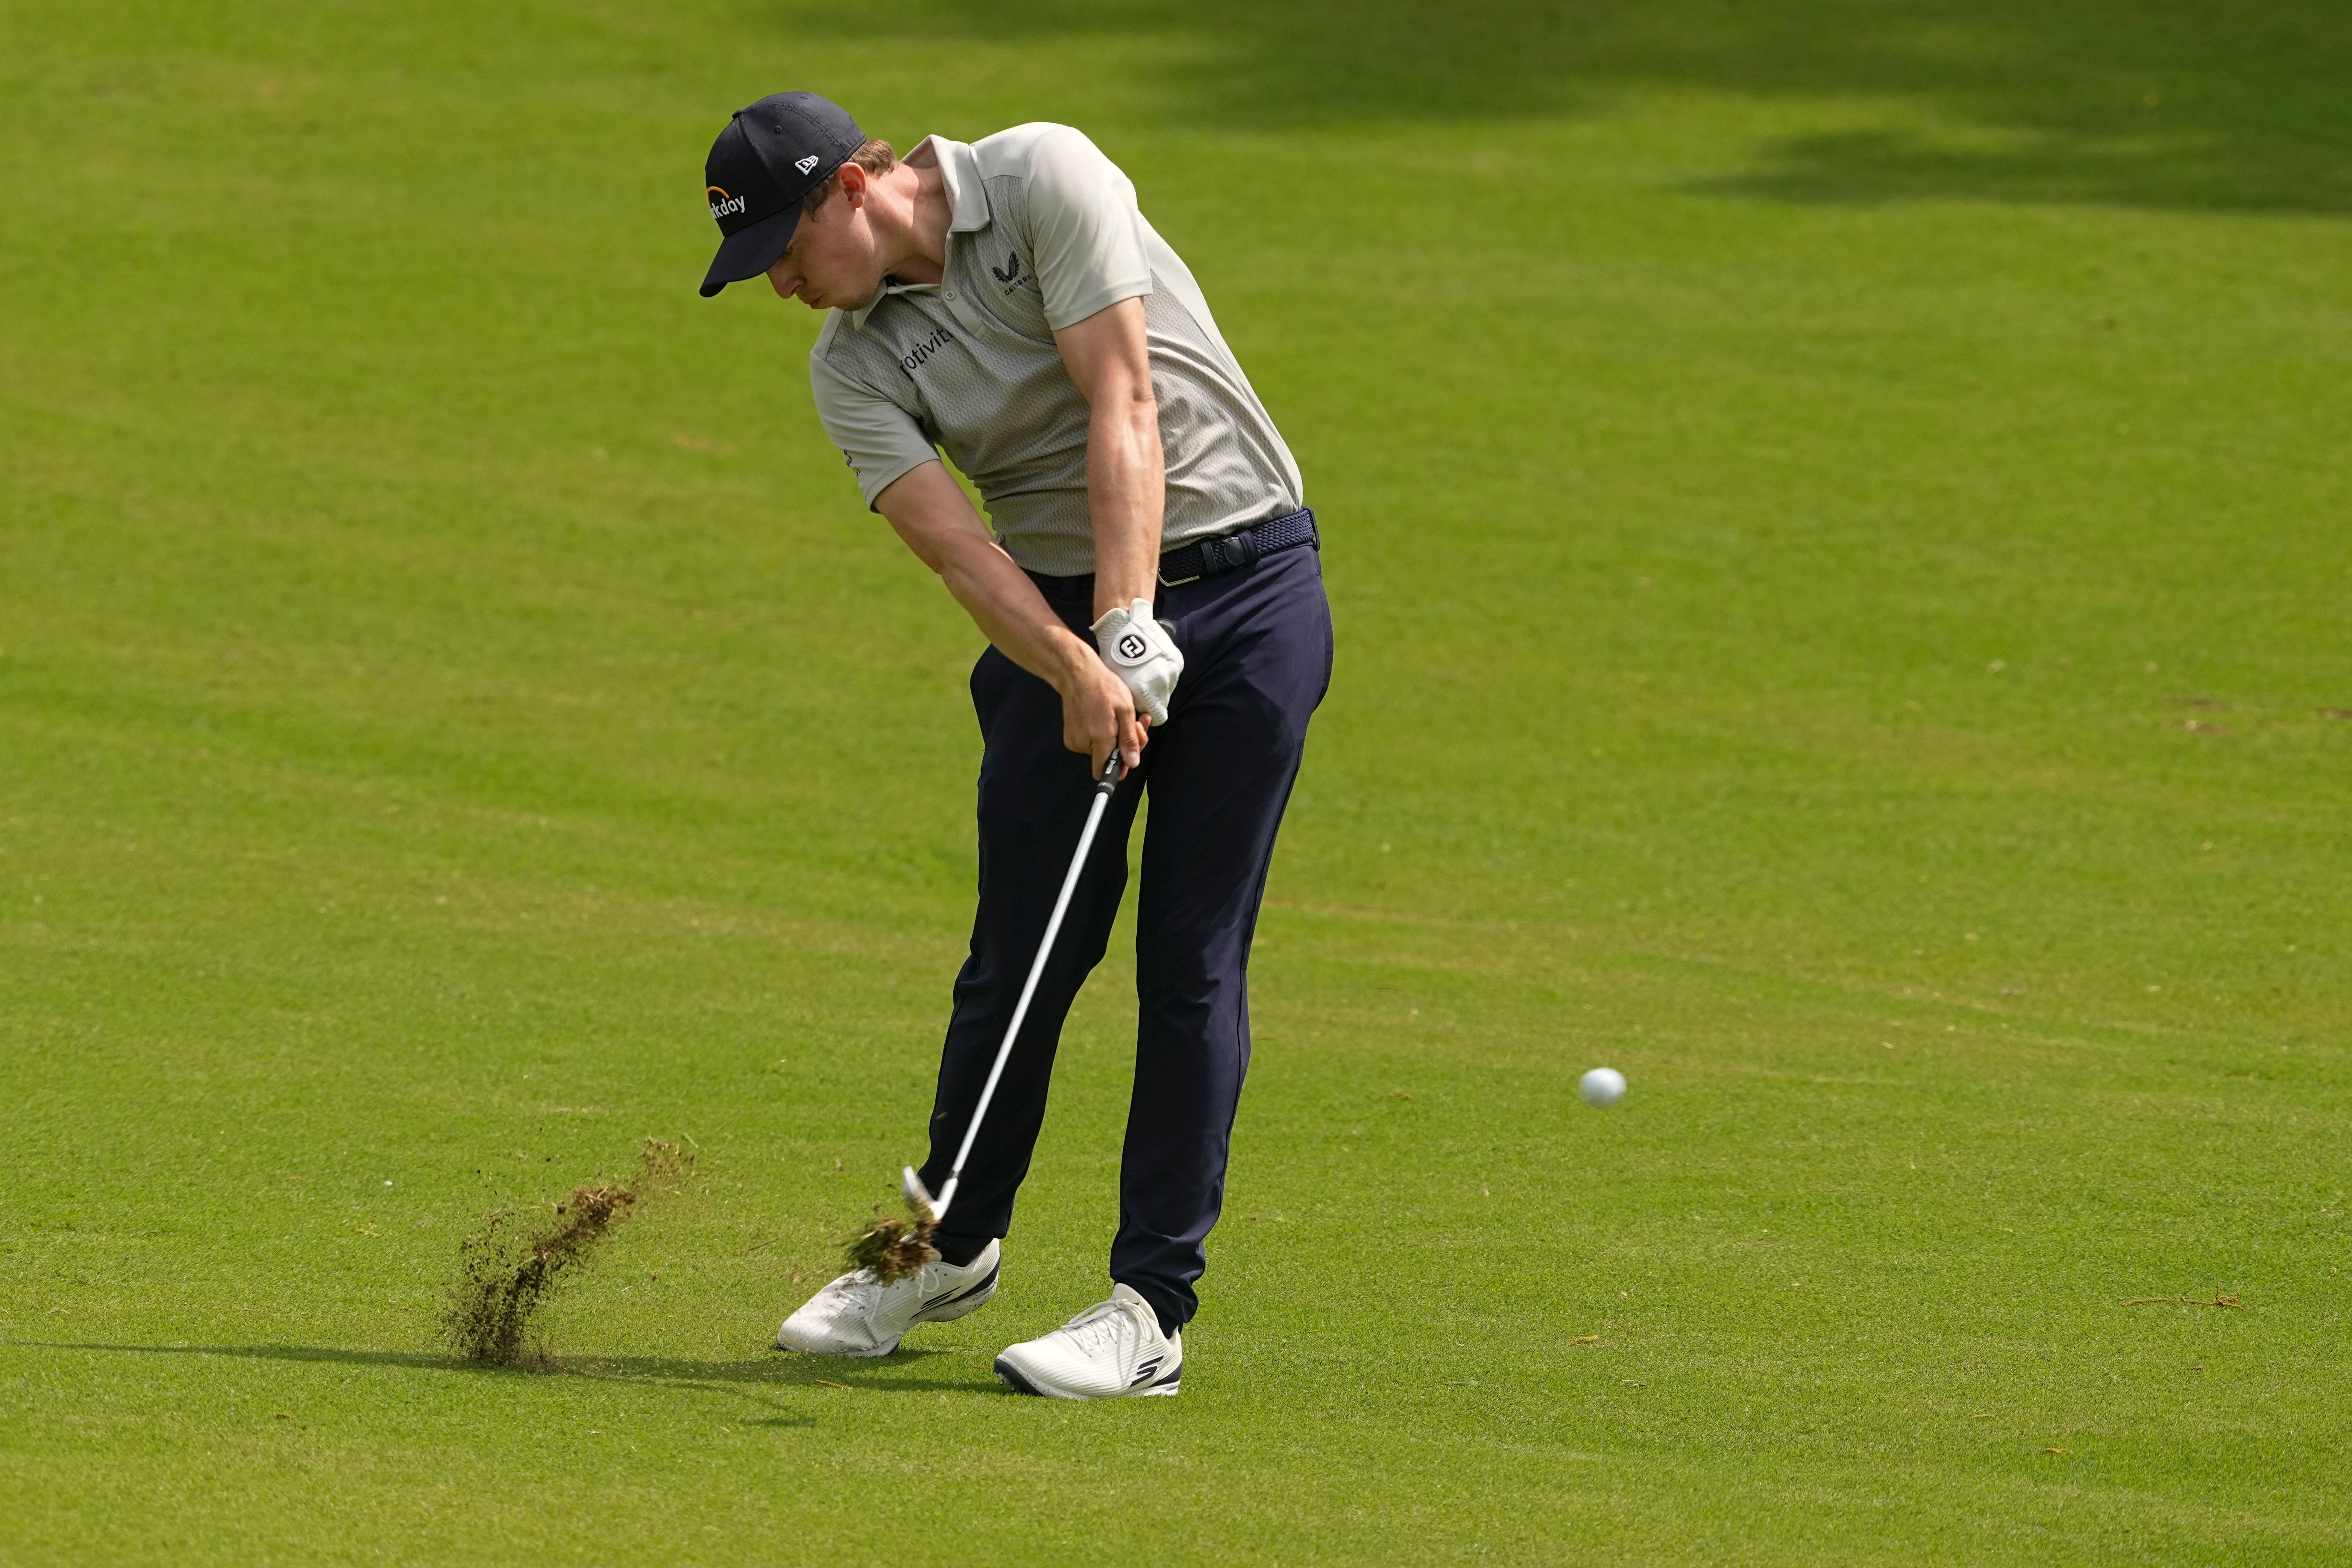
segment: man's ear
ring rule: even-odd
[[[850,206],[854,210],[863,206],[869,189],[869,178],[866,170],[855,162],[845,162],[836,171],[835,177],[839,183],[839,192],[848,199]]]

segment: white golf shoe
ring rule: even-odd
[[[1109,1301],[1083,1312],[1059,1330],[1007,1349],[995,1359],[994,1369],[1001,1381],[1020,1393],[1073,1399],[1172,1396],[1179,1394],[1182,1353],[1180,1334],[1163,1335],[1152,1307],[1127,1285],[1117,1284]]]
[[[913,1277],[885,1284],[866,1269],[843,1275],[828,1284],[782,1324],[775,1341],[779,1348],[807,1354],[865,1357],[887,1356],[895,1351],[906,1333],[917,1323],[951,1321],[975,1311],[992,1297],[997,1289],[1001,1248],[993,1239],[972,1262],[961,1268],[935,1260]]]

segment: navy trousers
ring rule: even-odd
[[[1170,1328],[1194,1315],[1206,1239],[1221,1209],[1232,1125],[1249,1057],[1246,966],[1276,834],[1300,763],[1309,718],[1329,685],[1333,637],[1317,549],[1298,547],[1224,576],[1160,591],[1154,612],[1171,622],[1186,664],[1165,725],[1152,728],[1141,762],[1116,791],[939,1241],[952,1262],[1006,1233],[1043,1121],[1058,1032],[1082,982],[1103,956],[1127,879],[1127,841],[1140,800],[1150,794],[1136,935],[1139,1030],[1121,1175],[1119,1228],[1110,1253],[1110,1277],[1142,1294]],[[978,791],[979,901],[969,956],[956,981],[922,1179],[935,1192],[943,1184],[1047,923],[1090,802],[1090,759],[1064,749],[1060,697],[992,646],[975,664],[971,685],[984,746]],[[1036,579],[1050,605],[1083,637],[1092,615],[1092,578]]]

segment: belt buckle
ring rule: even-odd
[[[1185,548],[1196,549],[1200,553],[1202,570],[1192,576],[1178,580],[1169,580],[1162,571],[1157,574],[1161,586],[1171,588],[1255,566],[1261,558],[1254,528],[1245,528],[1228,535],[1204,538]]]
[[[1169,580],[1162,571],[1157,574],[1162,586],[1172,588],[1198,581],[1222,570],[1217,557],[1209,547],[1216,541],[1203,538],[1187,547],[1195,549],[1199,555],[1202,570],[1188,577],[1177,580]]]

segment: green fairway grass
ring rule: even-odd
[[[0,16],[0,1563],[2342,1563],[2352,1560],[2352,13],[2320,0],[1989,0],[1104,4],[155,4],[35,2]],[[1050,118],[1087,128],[1194,270],[1307,475],[1339,642],[1255,952],[1255,1057],[1181,1400],[1078,1406],[1004,1395],[990,1358],[1102,1297],[1134,1024],[1125,936],[1076,1009],[995,1302],[878,1362],[808,1361],[766,1348],[921,1142],[973,877],[970,623],[858,497],[808,404],[809,313],[755,285],[696,298],[713,244],[698,165],[730,110],[787,86],[823,90],[898,145]],[[693,1140],[694,1181],[628,1225],[544,1315],[544,1366],[489,1372],[452,1360],[434,1333],[462,1237],[491,1211],[626,1171],[644,1135]],[[1602,1063],[1632,1085],[1605,1113],[1574,1092]]]

